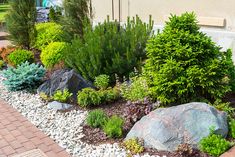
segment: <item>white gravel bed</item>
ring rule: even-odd
[[[5,79],[0,75],[0,98],[6,101],[16,109],[31,122],[36,126],[42,131],[56,141],[61,147],[65,148],[68,153],[75,157],[123,157],[127,156],[126,151],[122,149],[116,144],[104,144],[97,146],[90,145],[82,142],[80,139],[84,136],[82,132],[82,128],[87,114],[88,113],[83,111],[77,110],[73,110],[69,112],[63,113],[50,110],[46,106],[47,104],[40,99],[39,95],[29,93],[25,91],[11,92],[4,87],[2,81]],[[146,154],[145,157],[151,157]]]

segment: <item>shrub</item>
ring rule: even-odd
[[[135,101],[142,101],[146,98],[149,97],[149,90],[147,82],[145,78],[143,77],[135,77],[131,79],[131,83],[129,84],[126,82],[124,82],[121,86],[121,93],[122,97],[126,99],[126,100]]]
[[[229,132],[231,137],[234,138],[235,138],[235,119],[230,119],[228,125],[229,123]]]
[[[42,62],[46,68],[53,68],[54,65],[57,64],[61,61],[62,61],[63,57],[63,53],[66,46],[66,43],[64,42],[53,42],[51,43],[43,49],[41,54],[40,57]]]
[[[6,22],[6,26],[8,31],[10,34],[10,38],[14,44],[27,48],[29,48],[31,44],[32,45],[35,40],[36,33],[35,29],[36,15],[37,17],[36,8],[36,1],[34,0],[10,0],[10,9],[8,13],[5,18]]]
[[[16,66],[17,66],[27,61],[31,63],[34,61],[34,56],[33,52],[26,50],[20,49],[18,49],[16,50],[10,54],[8,56],[8,60],[11,65]]]
[[[54,93],[53,98],[55,100],[63,103],[66,102],[71,98],[72,94],[72,93],[69,92],[68,89],[64,89],[63,91],[59,90]]]
[[[40,50],[42,50],[48,45],[52,42],[59,42],[63,41],[63,37],[62,39],[63,33],[61,25],[51,22],[47,22],[49,23],[40,23],[36,24],[37,35],[35,45],[34,43],[34,47]]]
[[[96,77],[95,78],[95,82],[94,82],[96,87],[98,87],[98,88],[103,90],[107,88],[109,85],[110,77],[107,75],[100,75]]]
[[[105,113],[105,112],[99,109],[95,110],[94,110],[90,112],[89,113],[86,120],[87,124],[92,127],[97,128],[102,128],[104,126],[108,119],[108,117]]]
[[[13,52],[14,50],[15,52],[15,48],[13,47],[9,47],[5,48],[1,48],[0,53],[0,57],[2,58],[4,62],[8,63],[8,58],[9,54]]]
[[[4,85],[7,86],[8,89],[14,91],[31,88],[35,87],[43,78],[45,74],[45,70],[43,67],[33,63],[34,64],[29,64],[29,62],[26,62],[20,65],[15,68],[10,67],[6,70],[3,71],[3,77],[7,78],[5,79],[7,80],[3,81]]]
[[[39,93],[40,98],[45,101],[51,101],[53,99],[51,97],[43,92]]]
[[[101,102],[101,97],[99,93],[95,90],[91,88],[85,88],[83,89],[81,90],[83,91],[78,92],[77,98],[78,104],[82,107],[87,107],[93,105],[99,105]]]
[[[221,52],[220,47],[215,44],[210,38],[201,32],[199,30],[194,13],[185,13],[180,16],[171,16],[170,21],[166,23],[165,27],[162,33],[159,34],[150,40],[147,45],[147,54],[148,58],[144,69],[146,77],[150,86],[151,92],[155,94],[153,97],[166,104],[171,103],[179,104],[180,103],[186,103],[192,101],[198,101],[198,99],[204,98],[213,101],[222,97],[228,92],[231,91],[230,78],[231,73],[228,69],[232,70],[234,74],[234,67],[231,60],[231,51]]]
[[[65,59],[66,64],[70,67],[75,69],[85,78],[91,81],[94,81],[95,77],[103,74],[107,74],[110,78],[112,84],[115,79],[115,74],[117,74],[119,78],[123,78],[123,76],[129,77],[129,73],[133,71],[135,66],[138,69],[140,69],[142,62],[146,57],[145,49],[146,43],[150,36],[152,31],[152,22],[150,19],[150,26],[144,23],[137,17],[132,19],[133,20],[128,19],[126,25],[122,26],[117,22],[111,22],[108,20],[103,23],[98,25],[93,28],[89,24],[84,30],[83,39],[77,37],[72,41],[71,45],[66,48]]]
[[[101,97],[102,103],[109,102],[111,102],[118,99],[120,97],[120,93],[118,89],[116,88],[107,88],[109,89],[97,91]]]
[[[144,147],[142,146],[138,140],[139,139],[134,138],[133,139],[129,139],[124,141],[122,145],[125,146],[123,147],[130,151],[132,155],[139,154],[143,152],[144,151]]]
[[[208,153],[208,154],[216,157],[219,156],[226,151],[231,147],[231,143],[225,139],[220,135],[214,134],[213,130],[212,130],[209,136],[202,139],[199,144],[199,147],[201,151]]]
[[[122,128],[124,123],[123,119],[117,116],[112,116],[107,122],[104,127],[103,129],[105,133],[106,133],[108,137],[117,137],[117,138],[122,136]]]
[[[75,36],[83,37],[83,32],[85,25],[85,23],[90,23],[89,16],[92,14],[91,11],[91,5],[90,7],[90,11],[89,10],[89,2],[92,2],[88,0],[64,0],[63,5],[64,11],[64,15],[62,20],[61,23],[65,32],[66,37],[67,41],[71,41],[74,37]],[[88,14],[90,13],[90,15]]]
[[[0,70],[3,68],[4,64],[5,64],[3,60],[0,60]]]
[[[55,22],[59,22],[60,19],[62,14],[62,9],[60,7],[56,6],[54,9],[54,7],[50,7],[49,14],[49,21]]]

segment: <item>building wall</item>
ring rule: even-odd
[[[127,16],[131,16],[140,15],[141,19],[147,22],[149,19],[149,15],[152,15],[155,24],[154,29],[162,29],[167,18],[171,13],[178,15],[187,11],[190,12],[195,12],[198,17],[199,22],[203,28],[201,30],[211,36],[213,40],[225,50],[232,47],[233,53],[233,59],[235,63],[235,8],[235,0],[172,0],[120,0],[121,4],[119,6],[119,0],[96,0],[92,0],[94,9],[94,22],[101,22],[105,20],[108,14],[112,20],[112,16],[113,17],[118,20],[120,18],[121,22],[125,22]],[[112,1],[114,2],[112,6]]]
[[[120,0],[121,2],[121,20],[124,22],[127,16],[134,16],[137,14],[145,21],[147,21],[150,14],[152,15],[156,25],[162,25],[166,19],[166,16],[170,15],[171,13],[176,14],[180,14],[187,11],[189,12],[194,11],[199,17],[206,18],[206,22],[215,19],[224,19],[225,23],[224,27],[218,27],[221,29],[235,32],[235,10],[234,8],[235,4],[235,0],[228,0],[224,1],[220,0]],[[106,17],[108,15],[112,16],[112,0],[92,0],[95,13],[95,21],[103,21]],[[119,0],[113,0],[114,4],[114,17],[119,20]]]

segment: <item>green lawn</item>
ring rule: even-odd
[[[0,22],[4,21],[4,18],[6,14],[9,7],[9,5],[5,4],[0,4]]]

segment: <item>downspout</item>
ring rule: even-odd
[[[114,0],[112,0],[112,20],[114,20]]]

